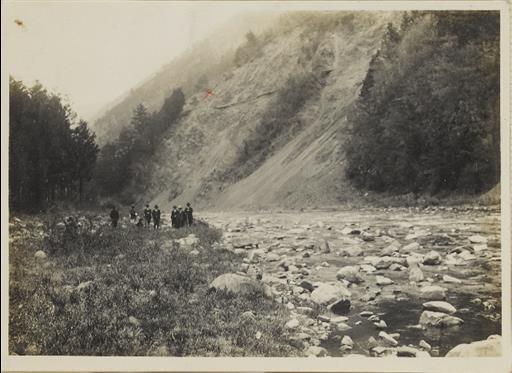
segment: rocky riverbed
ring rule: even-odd
[[[445,356],[494,355],[499,349],[501,329],[501,291],[500,212],[490,207],[470,208],[436,207],[424,209],[375,209],[348,211],[201,213],[201,217],[224,231],[224,245],[244,258],[238,272],[262,280],[276,299],[286,305],[289,311],[289,320],[286,327],[290,333],[290,343],[303,350],[305,355],[324,356],[362,355],[367,356]],[[476,341],[481,344],[461,346],[450,352],[455,346]]]

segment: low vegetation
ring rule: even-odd
[[[89,355],[250,356],[294,356],[297,352],[286,343],[284,329],[286,311],[282,305],[266,298],[241,296],[209,291],[209,283],[218,275],[232,271],[240,259],[231,252],[219,246],[220,232],[201,222],[189,229],[155,231],[128,225],[113,230],[107,222],[93,216],[77,219],[74,224],[55,216],[37,220],[34,216],[27,220],[11,219],[10,278],[9,351],[16,354],[61,355]],[[199,240],[196,253],[174,241],[193,233]],[[48,254],[46,258],[33,257],[38,249]],[[245,311],[253,311],[253,317],[240,317]]]

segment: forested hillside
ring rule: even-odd
[[[165,207],[190,201],[204,208],[310,207],[350,203],[360,200],[367,191],[382,193],[445,196],[455,193],[483,193],[497,184],[499,177],[499,15],[492,12],[358,12],[293,12],[282,15],[272,25],[257,32],[248,32],[238,47],[218,56],[206,75],[189,64],[181,76],[179,65],[173,65],[172,74],[182,80],[168,79],[168,99],[156,106],[136,105],[123,115],[133,118],[114,126],[120,134],[103,147],[95,174],[102,196],[113,196],[126,203],[151,201]],[[206,54],[197,50],[197,66],[204,65]],[[166,81],[159,79],[158,86],[166,87]]]

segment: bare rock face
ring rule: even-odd
[[[457,346],[452,349],[447,353],[446,357],[498,357],[502,355],[501,348],[501,339],[502,339],[500,335],[491,335],[485,340],[473,342],[469,344],[461,344]]]
[[[427,311],[423,311],[420,317],[419,324],[428,326],[441,327],[447,327],[461,325],[463,322],[463,320],[457,317],[446,314],[441,312]]]
[[[270,294],[263,284],[249,277],[238,274],[232,273],[228,273],[219,276],[212,281],[209,288],[219,291],[224,291],[238,295],[251,295],[259,293],[270,297]]]
[[[333,285],[324,283],[319,286],[311,293],[311,299],[315,304],[323,305],[338,301],[342,298],[350,298],[351,294],[344,286],[340,285]]]

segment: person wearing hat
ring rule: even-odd
[[[173,208],[171,212],[171,224],[173,228],[178,228],[178,213],[177,206],[173,206]]]
[[[190,202],[187,202],[186,206],[187,206],[184,210],[185,219],[187,227],[188,226],[192,226],[193,222],[193,209],[191,206]]]
[[[161,214],[159,209],[157,205],[155,205],[153,211],[152,210],[152,215],[154,230],[159,229],[160,225],[160,220]]]
[[[149,227],[151,222],[152,216],[152,211],[148,204],[147,203],[143,212],[144,218],[145,218],[146,226]]]

